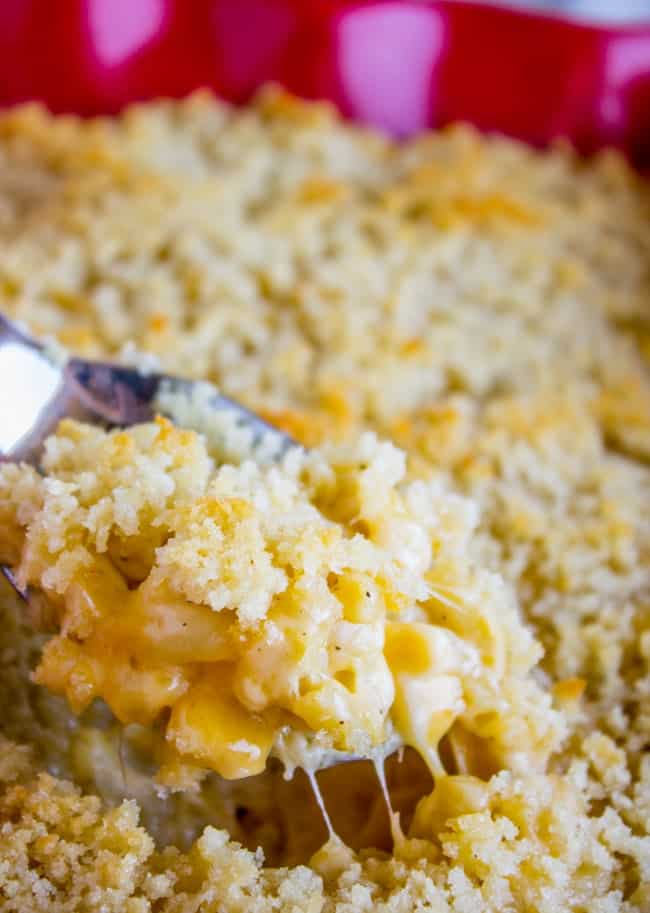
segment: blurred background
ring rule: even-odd
[[[349,117],[404,137],[429,127],[464,120],[483,130],[501,132],[541,146],[557,138],[567,138],[582,152],[589,153],[608,145],[622,150],[641,168],[650,170],[650,0],[495,0],[490,4],[434,0],[67,0],[0,0],[0,107],[28,100],[40,100],[53,110],[87,115],[117,112],[132,102],[165,96],[179,97],[203,86],[236,103],[245,102],[264,82],[278,82],[300,96],[331,100]],[[515,10],[553,15],[520,15]]]

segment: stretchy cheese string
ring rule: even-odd
[[[373,756],[372,761],[381,789],[382,796],[388,813],[392,840],[396,849],[404,842],[405,837],[401,827],[399,813],[393,810],[385,775],[385,758],[382,756]]]
[[[404,844],[406,838],[401,827],[399,812],[394,812],[385,775],[385,763],[386,759],[383,754],[377,753],[370,758],[374,768],[380,787],[381,794],[387,811],[394,848],[397,849]],[[304,769],[309,781],[328,833],[328,843],[334,842],[339,844],[343,842],[334,829],[329,816],[324,799],[317,780],[315,769]]]
[[[314,770],[310,769],[304,769],[308,778],[319,808],[328,831],[328,840],[339,840],[338,836],[335,832],[331,823],[320,788],[318,784]]]

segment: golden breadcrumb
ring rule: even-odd
[[[82,122],[27,106],[0,117],[0,308],[40,335],[76,352],[150,366],[213,382],[313,448],[334,478],[369,430],[406,453],[405,479],[392,485],[416,486],[413,508],[432,515],[422,491],[437,491],[438,542],[437,583],[462,593],[428,601],[429,622],[467,640],[486,657],[498,628],[505,669],[495,692],[505,703],[466,727],[458,719],[441,742],[436,783],[414,753],[386,765],[390,790],[406,836],[393,843],[374,775],[362,764],[318,775],[336,829],[352,850],[329,841],[305,778],[286,783],[272,761],[266,773],[236,782],[211,775],[192,791],[161,796],[155,791],[161,732],[138,720],[122,725],[101,701],[75,716],[64,699],[30,680],[53,631],[39,632],[2,579],[0,639],[0,911],[175,913],[222,911],[498,913],[644,913],[650,902],[650,191],[617,156],[607,153],[587,163],[563,147],[540,153],[514,142],[454,127],[399,145],[341,122],[330,109],[266,91],[250,107],[234,110],[206,96],[134,107],[117,119]],[[87,560],[106,559],[128,585],[141,585],[156,563],[186,598],[218,616],[237,592],[241,624],[263,617],[280,584],[272,573],[249,589],[237,571],[227,592],[181,570],[204,522],[198,503],[221,470],[212,448],[220,431],[190,409],[179,424],[201,428],[210,444],[184,431],[147,426],[122,436],[69,425],[53,443],[45,478],[23,467],[4,466],[0,519],[0,551],[16,566],[32,537],[34,568],[60,596]],[[348,531],[359,519],[339,483],[297,498],[325,527]],[[157,521],[182,503],[188,515],[174,547]],[[222,459],[235,486],[247,442],[231,441]],[[353,533],[378,548],[370,514]],[[269,463],[261,458],[250,471],[268,492]],[[39,621],[57,628],[48,603],[33,606]],[[369,479],[368,504],[382,493],[380,472]],[[237,570],[234,548],[218,576]],[[185,433],[182,457],[171,442]]]

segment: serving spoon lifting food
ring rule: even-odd
[[[141,371],[120,365],[71,357],[61,357],[57,351],[36,340],[4,316],[0,314],[0,461],[26,462],[38,467],[45,440],[63,418],[71,418],[107,428],[124,427],[151,420],[165,409],[158,399],[161,394],[181,395],[191,401],[194,394],[205,391],[206,384],[161,373]],[[257,415],[214,389],[208,398],[200,397],[213,412],[228,413],[235,427],[246,430],[253,450],[263,444],[265,454],[279,461],[290,449],[300,446],[291,437],[267,423]],[[361,759],[355,755],[328,748],[327,759],[319,767]],[[18,582],[10,568],[0,565],[0,570],[20,598],[26,601],[29,594]],[[385,757],[399,747],[397,741],[390,737],[379,749],[379,756]]]
[[[194,391],[205,383],[113,364],[74,357],[63,359],[52,349],[34,339],[0,313],[0,387],[3,405],[0,426],[0,460],[24,461],[36,465],[45,440],[62,418],[67,417],[106,427],[125,427],[150,420],[162,410],[156,402],[161,392],[183,394],[191,399]],[[240,404],[215,391],[208,404],[216,412],[228,412],[237,424],[251,433],[253,446],[271,434],[275,443],[274,454],[279,459],[289,449],[298,445],[294,440]]]
[[[44,442],[63,418],[72,418],[108,428],[125,427],[152,420],[162,409],[156,402],[160,394],[182,394],[190,401],[200,382],[154,372],[147,372],[115,364],[72,357],[63,358],[54,350],[39,342],[0,313],[0,386],[2,407],[0,417],[0,461],[25,462],[38,465]],[[294,440],[237,402],[222,395],[215,389],[207,404],[215,412],[228,412],[237,426],[248,430],[253,448],[263,440],[272,440],[274,456],[279,460],[290,448],[298,446]],[[0,565],[2,572],[14,589],[22,598],[26,596],[9,568]]]

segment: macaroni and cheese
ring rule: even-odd
[[[40,472],[10,463],[0,470],[0,555],[30,587],[26,606],[0,577],[0,904],[2,912],[218,913],[469,913],[643,913],[650,908],[650,626],[650,373],[650,195],[646,184],[612,153],[585,162],[564,146],[543,152],[457,126],[400,144],[342,122],[330,109],[268,90],[246,108],[232,109],[206,96],[139,106],[114,119],[80,121],[27,106],[0,116],[0,308],[59,349],[208,380],[308,447],[277,463],[196,403],[160,402],[171,419],[111,433],[66,421],[49,440]],[[319,786],[336,838],[329,836],[305,770]],[[378,762],[360,761],[317,770],[338,750]],[[382,755],[400,743],[384,765],[392,818],[381,795]]]
[[[29,466],[8,464],[0,469],[0,507],[10,539],[0,561],[11,562],[20,585],[44,594],[58,633],[47,642],[34,675],[35,682],[63,695],[77,714],[101,697],[122,724],[152,725],[162,720],[166,746],[160,781],[182,786],[193,767],[211,769],[228,779],[260,774],[273,752],[288,769],[321,767],[332,750],[365,758],[396,739],[418,751],[435,775],[445,773],[437,749],[446,734],[468,772],[543,765],[562,734],[562,720],[551,710],[551,700],[528,675],[541,653],[519,619],[513,597],[501,581],[469,560],[464,548],[477,520],[473,506],[435,482],[405,482],[405,454],[367,432],[356,444],[324,446],[310,455],[296,447],[279,465],[260,466],[251,458],[236,466],[213,459],[202,437],[160,418],[155,423],[109,432],[66,419],[45,445],[42,477]]]

